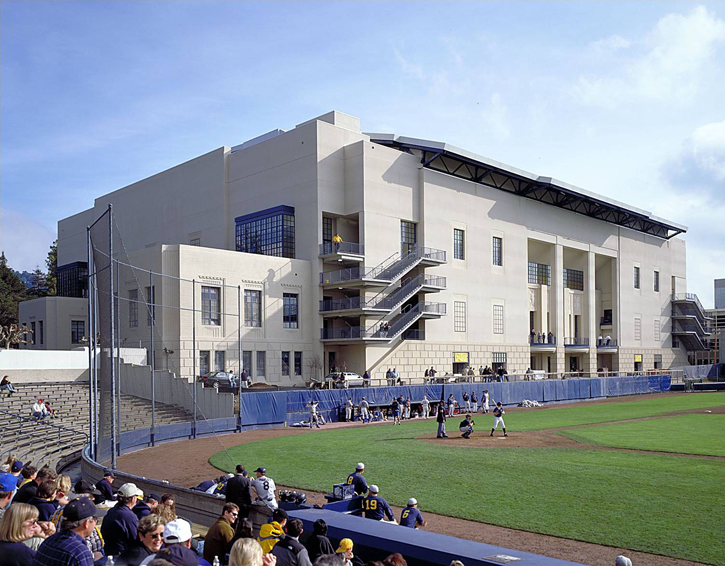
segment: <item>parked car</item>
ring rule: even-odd
[[[233,388],[229,373],[221,371],[213,371],[199,377],[197,381],[203,383],[204,387],[212,387],[216,389],[224,388],[229,389],[233,389]]]
[[[335,388],[360,387],[364,386],[363,379],[359,374],[352,372],[334,372],[326,375],[325,381],[328,387],[331,387],[330,382],[335,384],[331,386]],[[340,375],[345,378],[341,380]]]

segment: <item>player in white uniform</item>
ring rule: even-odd
[[[257,495],[257,500],[262,502],[272,510],[276,510],[278,506],[275,493],[276,491],[276,486],[274,481],[270,478],[266,478],[266,469],[263,467],[258,467],[255,471],[257,477],[250,483]]]
[[[354,406],[351,396],[346,403],[345,410],[345,417],[347,422],[351,422],[354,408]]]
[[[369,404],[363,396],[359,406],[360,412],[360,417],[363,423],[368,423],[370,420],[369,408]]]
[[[481,399],[483,411],[485,414],[489,413],[489,398],[490,396],[487,390],[482,391],[482,397]]]
[[[309,401],[309,410],[310,414],[309,419],[309,427],[317,426],[318,429],[320,426],[317,411],[318,403],[315,401]]]
[[[429,399],[428,401],[427,396],[424,395],[422,402],[422,406],[423,418],[427,419],[429,418],[430,404]]]

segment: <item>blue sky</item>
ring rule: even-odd
[[[275,128],[287,129],[333,108],[360,117],[364,131],[389,132],[443,141],[532,172],[553,177],[611,197],[688,226],[688,288],[711,306],[713,278],[725,276],[725,5],[721,2],[276,2],[150,2],[112,1],[50,2],[0,1],[0,245],[14,268],[30,270],[42,264],[59,219],[91,206],[94,198],[223,145],[232,146]]]

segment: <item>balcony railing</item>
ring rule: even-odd
[[[541,335],[534,335],[536,336],[529,335],[529,344],[532,346],[552,346],[556,345],[556,337],[552,334],[551,336]]]
[[[366,307],[366,302],[359,297],[350,297],[352,298],[320,300],[320,312],[336,311],[341,310],[352,310]]]
[[[589,338],[571,337],[565,337],[564,342],[565,347],[582,346],[589,346]]]
[[[693,332],[699,335],[708,335],[711,333],[706,330],[696,325],[686,324],[681,324],[677,325],[674,325],[672,329],[672,333],[683,332]]]
[[[618,343],[616,339],[613,339],[606,337],[602,338],[597,338],[597,348],[618,348]]]
[[[369,278],[370,279],[381,279],[378,275],[377,268],[363,267],[358,266],[339,270],[320,273],[320,284],[333,284]]]
[[[329,242],[324,242],[319,245],[319,255],[321,256],[330,255],[334,253],[358,255],[364,255],[364,245],[353,242],[343,242],[339,243]]]
[[[688,293],[683,293],[679,294],[671,294],[671,301],[691,301],[695,303],[704,314],[704,310],[705,310],[696,294]]]

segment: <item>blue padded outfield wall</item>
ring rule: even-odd
[[[662,392],[670,390],[670,375],[656,375],[652,376],[617,377],[511,382],[497,382],[402,386],[366,388],[353,388],[345,390],[305,390],[252,393],[244,393],[241,397],[242,427],[252,427],[285,423],[293,424],[307,418],[308,412],[308,403],[312,400],[319,402],[319,411],[329,422],[338,420],[339,410],[350,396],[357,407],[364,395],[371,406],[388,406],[394,396],[409,397],[414,404],[420,403],[424,395],[433,403],[451,395],[463,406],[462,393],[475,390],[480,400],[480,392],[487,388],[492,401],[500,401],[505,405],[516,405],[526,399],[543,403]]]

